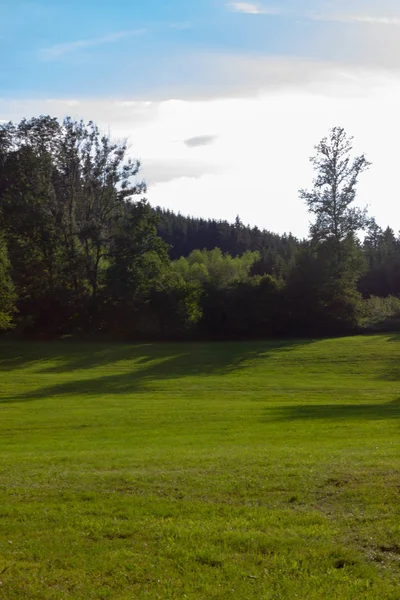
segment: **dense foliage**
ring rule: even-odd
[[[299,192],[315,218],[308,241],[244,226],[238,217],[235,223],[191,218],[151,207],[143,198],[146,186],[138,180],[140,164],[128,157],[126,144],[113,142],[93,124],[45,117],[0,125],[0,330],[14,328],[17,335],[40,337],[97,333],[127,338],[172,338],[197,337],[222,338],[280,335],[322,335],[348,332],[385,322],[400,312],[400,239],[391,228],[384,230],[363,211],[353,207],[359,175],[369,166],[364,156],[351,159],[352,141],[341,128],[336,128],[316,146],[316,156],[311,159],[317,173],[312,190]],[[367,231],[363,243],[357,236],[362,229]]]

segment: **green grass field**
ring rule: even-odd
[[[385,600],[400,599],[400,336],[387,335],[316,341],[162,345],[155,344],[123,345],[56,343],[1,343],[0,349],[0,600],[189,599],[358,599]]]

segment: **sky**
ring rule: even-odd
[[[290,232],[299,237],[307,236],[310,218],[298,194],[298,188],[311,187],[313,174],[309,159],[316,143],[338,124],[354,137],[354,153],[365,153],[373,166],[360,178],[357,203],[368,208],[381,226],[400,230],[400,197],[398,187],[400,123],[400,0],[265,0],[258,2],[228,2],[224,0],[43,0],[0,0],[0,122],[45,114],[95,120],[102,129],[118,140],[128,138],[130,154],[142,161],[142,176],[148,184],[147,197],[150,203],[195,216],[232,220],[238,215],[244,223],[280,233]]]

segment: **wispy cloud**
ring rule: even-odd
[[[377,16],[357,14],[336,14],[312,12],[301,13],[293,12],[288,12],[276,6],[266,6],[258,4],[245,2],[233,2],[226,5],[228,9],[234,12],[245,14],[271,16],[285,16],[293,18],[301,18],[313,21],[364,24],[379,25],[400,26],[400,17],[392,16]]]
[[[136,30],[129,30],[112,33],[98,38],[92,38],[59,44],[46,48],[40,50],[39,54],[41,59],[49,61],[56,60],[77,50],[102,45],[108,43],[112,43],[130,37],[140,35],[146,33],[146,29],[140,29]]]
[[[231,11],[236,12],[247,14],[260,15],[271,15],[282,16],[286,14],[283,10],[277,7],[262,7],[256,4],[244,2],[234,2],[226,5]]]
[[[141,172],[146,182],[151,185],[170,182],[182,178],[199,179],[205,175],[214,175],[220,173],[223,167],[212,162],[200,161],[195,161],[185,158],[174,158],[170,159],[162,158],[147,158],[143,164],[143,168]]]
[[[308,15],[312,20],[329,22],[350,23],[368,24],[377,25],[385,25],[400,26],[400,17],[372,16],[367,15],[345,14],[316,14],[318,13]]]
[[[208,145],[212,144],[216,140],[218,136],[212,135],[200,135],[202,136],[197,136],[189,138],[185,140],[184,141],[185,145],[190,148],[194,148]]]

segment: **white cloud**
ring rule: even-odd
[[[274,7],[261,7],[256,4],[244,2],[234,2],[226,5],[234,12],[237,12],[246,14],[261,15],[281,15],[285,14],[280,8]]]
[[[369,15],[345,14],[324,14],[312,13],[308,16],[313,20],[318,21],[342,23],[353,23],[364,24],[379,25],[400,26],[400,17],[373,16]]]
[[[139,29],[137,30],[131,30],[116,32],[97,38],[92,38],[59,44],[40,50],[39,55],[42,60],[48,60],[46,61],[56,60],[68,54],[80,49],[102,45],[108,43],[116,42],[125,38],[140,35],[145,33],[146,29]]]
[[[383,226],[390,225],[396,229],[400,229],[400,205],[392,201],[397,193],[396,141],[400,134],[400,124],[397,118],[397,108],[400,97],[400,85],[394,80],[379,88],[372,79],[370,89],[363,94],[343,96],[325,96],[299,92],[270,94],[254,99],[207,101],[198,103],[186,102],[182,105],[165,103],[161,111],[161,123],[166,121],[171,128],[189,127],[193,119],[208,121],[220,136],[212,147],[198,149],[198,157],[220,165],[221,171],[216,174],[205,174],[200,177],[184,177],[165,183],[149,184],[149,198],[151,202],[188,214],[233,220],[238,213],[244,222],[281,232],[290,231],[300,236],[307,235],[309,218],[297,192],[298,188],[310,186],[313,175],[308,159],[313,152],[313,147],[327,132],[330,127],[343,124],[347,131],[355,136],[355,152],[365,152],[374,165],[360,180],[358,201],[362,205],[370,204],[370,211]]]
[[[344,23],[364,24],[379,25],[400,26],[400,16],[396,16],[376,15],[360,13],[337,13],[310,11],[305,10],[301,12],[295,11],[286,11],[280,7],[272,6],[265,6],[258,4],[243,2],[233,2],[226,5],[231,11],[245,14],[271,16],[286,16],[292,18],[302,18],[314,21],[336,23]]]
[[[131,154],[143,161],[143,175],[149,183],[148,198],[153,205],[161,205],[186,214],[233,220],[238,213],[244,222],[281,232],[290,230],[298,236],[307,235],[308,215],[297,193],[298,188],[310,186],[313,174],[308,158],[313,152],[313,147],[333,125],[343,125],[349,133],[355,136],[355,152],[365,152],[373,164],[369,172],[363,175],[359,187],[359,203],[371,205],[370,211],[381,225],[400,229],[400,206],[397,201],[398,141],[400,134],[398,108],[400,101],[400,84],[396,75],[339,67],[323,69],[323,63],[313,70],[297,62],[298,77],[287,86],[281,72],[291,75],[292,69],[281,60],[275,66],[277,78],[274,86],[247,97],[194,100],[170,100],[155,102],[139,102],[125,98],[119,101],[70,99],[27,102],[0,102],[0,119],[18,119],[24,116],[45,113],[63,116],[69,113],[76,118],[92,119],[117,138],[129,137]],[[188,147],[183,141],[198,137],[200,132],[213,132],[215,139],[213,144]]]
[[[205,175],[218,173],[221,169],[215,162],[203,160],[196,160],[185,158],[168,159],[166,156],[157,158],[148,158],[144,160],[141,172],[141,177],[152,186],[157,184],[170,182],[182,178],[199,179]]]

